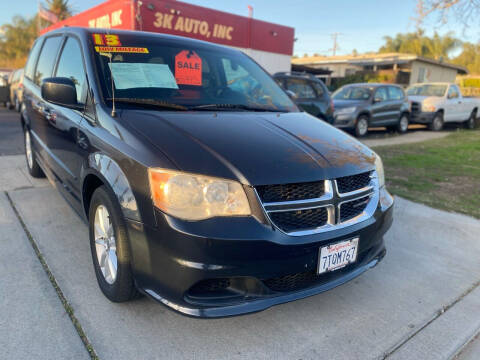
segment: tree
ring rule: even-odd
[[[420,29],[419,31],[411,33],[400,33],[393,37],[388,36],[384,37],[385,43],[379,50],[380,53],[384,53],[395,52],[413,54],[420,56],[429,57],[436,59],[448,58],[450,53],[461,46],[461,41],[454,37],[453,33],[449,33],[443,36],[436,33],[431,37],[426,36],[423,30]]]
[[[56,14],[59,20],[63,20],[71,16],[72,14],[72,10],[68,0],[47,0],[47,5],[48,3],[49,10]]]
[[[438,20],[442,23],[446,23],[452,14],[456,19],[461,21],[466,26],[477,19],[480,14],[480,0],[417,0],[417,15],[416,19],[418,28],[422,25],[426,18],[436,15]]]
[[[468,43],[463,43],[463,50],[461,54],[452,60],[452,63],[463,66],[467,68],[471,74],[480,74],[480,45],[476,44]]]
[[[15,16],[10,24],[5,24],[1,26],[2,35],[0,38],[0,52],[2,56],[0,60],[3,66],[15,67],[19,67],[23,66],[31,46],[37,35],[37,25],[36,16],[30,19],[26,19],[20,16]]]

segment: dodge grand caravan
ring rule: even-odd
[[[277,304],[313,295],[347,282],[377,264],[386,254],[383,236],[391,225],[393,199],[385,187],[382,161],[373,151],[328,124],[300,111],[269,75],[246,55],[237,50],[185,38],[148,33],[65,28],[45,34],[34,43],[25,70],[22,116],[28,172],[35,177],[46,176],[88,224],[94,270],[101,290],[110,301],[123,302],[144,294],[183,314],[198,317],[219,317],[258,311]]]

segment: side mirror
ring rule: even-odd
[[[290,99],[295,100],[298,98],[296,94],[292,91],[290,90],[286,90],[286,92]]]
[[[79,110],[84,109],[82,105],[78,104],[77,100],[77,96],[76,89],[74,82],[69,78],[61,77],[54,77],[52,78],[47,78],[43,80],[41,88],[41,94],[42,98],[48,102],[58,105],[73,109]]]
[[[383,98],[379,97],[375,97],[373,100],[373,103],[378,103],[383,101]]]

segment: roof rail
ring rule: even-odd
[[[278,72],[273,75],[276,76],[280,75],[295,76],[299,76],[306,77],[317,80],[319,79],[314,75],[307,72],[289,71],[287,72]]]

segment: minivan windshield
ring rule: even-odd
[[[299,111],[288,96],[266,72],[246,55],[234,50],[191,41],[173,39],[163,39],[157,36],[124,34],[115,35],[93,34],[92,39],[97,69],[105,99],[108,103],[114,96],[117,104],[129,104],[123,106],[156,106],[161,110],[270,111]]]
[[[333,99],[338,100],[368,100],[372,94],[372,90],[371,88],[355,86],[347,86],[339,89],[332,95]]]
[[[412,96],[429,96],[440,97],[444,96],[447,89],[447,85],[435,84],[423,84],[421,85],[414,85],[407,89],[407,95]]]

